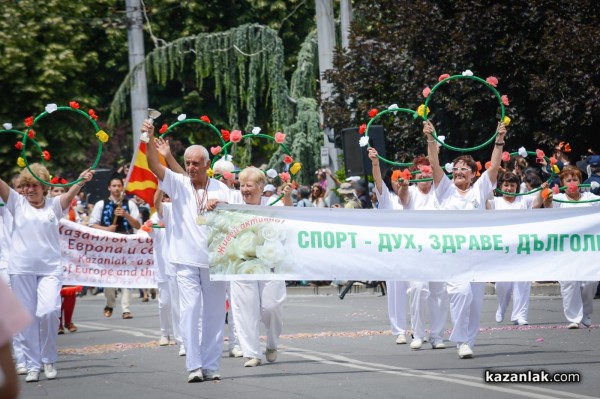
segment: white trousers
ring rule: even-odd
[[[17,343],[22,349],[26,368],[30,371],[40,371],[42,364],[56,363],[58,356],[56,343],[61,306],[60,292],[62,284],[58,276],[16,275],[10,275],[13,292],[30,314],[35,316],[33,322],[15,336]]]
[[[225,281],[210,281],[208,268],[202,268],[177,264],[177,281],[180,292],[180,306],[181,326],[186,352],[186,369],[190,371],[200,368],[215,371],[219,369],[223,344],[223,339],[225,312]]]
[[[560,285],[564,312],[566,319],[570,322],[580,324],[584,316],[590,316],[593,312],[593,301],[598,283],[594,281],[559,281]]]
[[[425,322],[427,311],[429,309],[430,324],[431,328],[430,337],[430,342],[443,340],[443,335],[448,315],[449,304],[448,303],[448,295],[445,282],[417,282],[411,281],[409,284],[408,294],[410,302],[410,310],[411,322],[414,338],[423,339],[425,335]]]
[[[277,280],[269,281],[231,281],[232,306],[234,311],[235,324],[241,348],[245,357],[261,359],[263,354],[260,348],[260,325],[262,320],[266,328],[266,349],[277,349],[279,339],[283,326],[283,303],[286,297],[286,290],[285,281]]]
[[[237,331],[235,321],[233,308],[231,294],[231,283],[228,281],[226,285],[227,298],[229,299],[229,308],[227,322],[228,320],[228,347],[230,351],[236,346],[240,346],[239,340],[237,335]]]
[[[180,306],[180,298],[178,285],[176,276],[167,276],[167,281],[171,305],[170,309],[171,313],[172,326],[173,336],[176,342],[180,345],[184,345],[183,338],[181,333],[181,329]]]
[[[498,308],[496,314],[497,319],[503,319],[511,299],[511,295],[512,293],[513,307],[511,321],[524,320],[528,321],[528,311],[531,286],[531,281],[523,281],[519,282],[495,282],[495,288],[498,301]]]
[[[392,334],[394,335],[405,334],[407,325],[406,315],[407,295],[408,282],[404,281],[386,281],[387,293],[388,316],[390,321]]]
[[[453,324],[453,328],[449,340],[458,344],[463,343],[468,343],[473,348],[475,344],[475,339],[479,330],[481,312],[481,308],[483,303],[485,290],[485,283],[481,282],[461,283],[457,283],[447,282],[447,288],[449,296],[451,317]]]
[[[121,288],[121,305],[123,313],[130,312],[130,298],[131,296],[130,289],[126,288]],[[110,287],[104,287],[104,294],[106,298],[106,307],[115,308],[115,294],[118,288]]]
[[[173,336],[173,328],[172,315],[171,308],[173,304],[169,289],[169,285],[168,280],[164,282],[157,282],[158,290],[158,297],[159,319],[160,328],[161,336],[167,337],[169,336]]]

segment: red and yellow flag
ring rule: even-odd
[[[136,195],[143,199],[151,208],[154,208],[153,198],[158,186],[158,182],[156,177],[149,168],[146,155],[146,143],[140,141],[138,150],[135,155],[134,160],[130,168],[126,188],[126,192],[129,194]],[[160,162],[166,165],[164,159],[159,155]]]

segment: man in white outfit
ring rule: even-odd
[[[180,293],[181,327],[186,349],[186,367],[188,371],[188,383],[220,379],[219,370],[222,350],[225,313],[225,281],[210,281],[208,263],[207,231],[205,213],[214,209],[218,202],[227,202],[229,197],[229,188],[218,180],[209,178],[207,172],[210,167],[209,153],[203,146],[193,145],[187,148],[184,154],[185,170],[187,175],[178,174],[168,169],[159,162],[157,149],[154,140],[154,127],[150,119],[143,122],[141,130],[147,132],[150,138],[147,148],[148,165],[159,181],[159,188],[168,194],[171,199],[173,227],[169,248],[169,261],[175,265],[177,272],[177,280]],[[201,334],[199,330],[200,320],[202,323]]]

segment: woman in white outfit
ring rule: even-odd
[[[425,121],[423,131],[427,139],[428,147],[428,157],[431,163],[433,176],[435,194],[442,210],[462,210],[485,211],[487,198],[495,188],[499,167],[500,167],[506,127],[503,122],[498,123],[497,134],[491,158],[490,166],[473,185],[473,181],[477,172],[477,165],[471,156],[460,156],[453,161],[452,180],[447,177],[439,162],[437,142],[433,138],[434,128],[430,121]],[[449,340],[457,343],[459,358],[472,358],[475,339],[478,332],[485,285],[483,282],[448,282],[447,287],[450,298],[450,309],[453,327]]]
[[[591,326],[592,322],[590,317],[593,311],[593,301],[598,283],[597,281],[560,281],[561,292],[565,317],[570,322],[568,329],[578,329],[582,325],[586,327]],[[553,199],[572,201],[567,203],[554,201],[550,198],[544,201],[544,208],[561,208],[595,206],[600,206],[600,202],[577,202],[599,198],[590,192],[580,192],[579,188],[574,187],[582,182],[582,175],[578,168],[573,166],[565,166],[559,176],[561,186],[573,186],[572,190],[569,189],[564,193],[554,195]]]
[[[411,325],[413,330],[413,340],[410,345],[411,349],[421,349],[425,336],[425,318],[427,307],[429,311],[431,330],[429,340],[433,349],[445,349],[446,347],[443,341],[443,335],[448,315],[448,296],[445,282],[430,282],[410,281],[408,293],[410,304]],[[425,181],[409,186],[407,181],[403,183],[399,192],[400,201],[406,210],[436,210],[440,208],[432,188],[432,181]],[[414,175],[414,179],[425,179],[433,177],[429,160],[423,156],[414,158],[411,172],[420,171]]]
[[[513,305],[511,320],[515,325],[528,325],[528,310],[531,285],[531,281],[503,282],[495,282],[495,289],[498,302],[498,307],[496,313],[496,322],[502,323],[512,295]],[[540,208],[542,204],[541,191],[534,195],[518,196],[507,194],[495,197],[487,202],[487,209],[494,210],[527,209]],[[505,172],[498,181],[501,190],[506,193],[518,193],[520,190],[520,179],[517,174],[510,172]]]
[[[10,252],[11,254],[8,267],[12,289],[17,297],[31,314],[35,316],[34,322],[18,334],[16,338],[22,346],[28,372],[26,382],[38,382],[42,366],[47,379],[54,379],[58,375],[54,365],[58,358],[56,342],[61,304],[60,296],[62,269],[59,236],[59,221],[85,182],[91,180],[93,172],[88,169],[81,174],[84,182],[73,185],[65,194],[50,199],[46,198],[48,187],[36,180],[28,169],[24,169],[19,176],[24,195],[19,194],[0,179],[0,196],[6,204],[7,211],[13,216],[14,222]],[[45,167],[39,164],[33,164],[29,167],[42,180],[49,181],[49,173]]]
[[[407,322],[406,316],[407,296],[408,282],[405,281],[387,280],[386,285],[387,292],[386,292],[388,311],[388,315],[390,322],[392,335],[396,337],[395,340],[396,344],[407,344],[406,336]],[[368,155],[372,162],[372,171],[375,184],[375,192],[378,203],[377,209],[399,210],[403,209],[397,194],[399,187],[398,181],[392,180],[392,193],[387,187],[383,180],[379,164],[378,154],[374,147],[370,147]]]
[[[255,280],[253,281],[231,281],[231,303],[238,338],[245,360],[244,367],[254,367],[262,364],[262,354],[260,348],[260,325],[262,320],[265,326],[267,339],[265,355],[267,362],[274,362],[277,357],[278,340],[283,326],[283,305],[286,295],[285,280]],[[275,200],[273,197],[269,198],[261,196],[266,184],[266,176],[259,168],[249,167],[239,173],[240,189],[241,197],[244,204],[267,206]],[[291,195],[292,190],[291,185],[287,184],[284,189],[283,205],[281,200],[274,205],[293,206]]]

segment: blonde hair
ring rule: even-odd
[[[250,166],[242,170],[239,174],[239,180],[241,181],[247,179],[251,180],[263,189],[267,181],[264,172],[254,166]]]
[[[18,177],[20,185],[26,184],[41,183],[44,189],[44,194],[46,194],[48,190],[48,186],[42,183],[35,178],[28,168],[24,168],[20,173]],[[46,167],[38,163],[34,163],[29,165],[29,167],[34,174],[41,180],[46,181],[50,181],[50,174]]]

